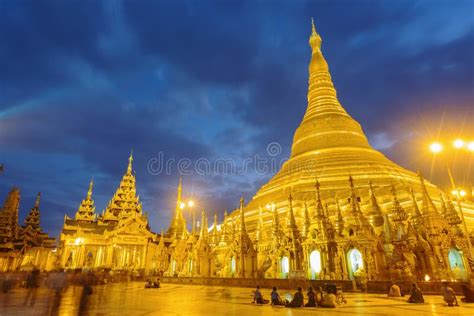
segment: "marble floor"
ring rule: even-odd
[[[312,308],[292,309],[281,307],[273,307],[269,305],[257,306],[251,303],[252,297],[252,289],[246,288],[232,288],[163,284],[161,289],[144,289],[142,283],[126,283],[94,287],[94,292],[87,301],[85,315],[179,315],[236,315],[240,316],[249,315],[309,315],[330,314],[391,315],[474,315],[474,304],[462,304],[458,307],[448,307],[444,305],[440,296],[425,296],[426,304],[409,304],[405,302],[406,298],[396,299],[376,294],[344,293],[348,303],[333,309]],[[0,315],[46,315],[51,314],[53,293],[47,289],[40,289],[34,307],[23,306],[26,291],[22,289],[14,289],[11,293],[0,296]],[[80,303],[81,289],[76,287],[69,287],[62,296],[57,315],[77,315]],[[282,290],[280,294],[289,298],[292,294],[288,291]],[[270,289],[263,289],[264,297],[269,298]]]

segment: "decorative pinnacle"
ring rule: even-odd
[[[131,174],[132,170],[133,154],[133,149],[132,149],[130,154],[128,167],[127,170],[127,174]]]
[[[309,40],[309,43],[313,50],[314,49],[320,49],[321,47],[321,42],[322,42],[321,38],[317,32],[316,31],[314,23],[314,19],[312,17],[312,33]]]
[[[41,196],[41,192],[38,192],[37,197],[35,203],[35,208],[38,208],[39,206]]]
[[[90,198],[91,198],[92,194],[93,187],[94,181],[93,177],[90,182],[89,187],[87,194],[87,197]]]

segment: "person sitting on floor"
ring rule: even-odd
[[[324,296],[321,306],[325,308],[335,308],[336,306],[337,298],[335,294],[329,293]]]
[[[305,305],[305,307],[316,307],[316,293],[314,292],[312,287],[309,287],[307,294],[308,298],[308,302]]]
[[[271,293],[271,304],[274,305],[284,305],[288,304],[288,302],[287,300],[283,300],[277,290],[277,287],[273,287],[273,289]]]
[[[158,277],[153,283],[153,287],[156,288],[161,288],[160,280]]]
[[[270,301],[263,299],[263,296],[260,290],[260,286],[258,284],[254,293],[254,300],[253,302],[257,304],[266,304]]]
[[[298,287],[297,291],[290,303],[285,306],[290,307],[297,307],[297,308],[305,306],[304,305],[304,299],[301,287]]]
[[[443,282],[443,287],[441,288],[441,292],[443,296],[444,301],[451,307],[454,306],[459,306],[454,290],[450,287],[448,286],[448,282]]]
[[[322,287],[318,286],[320,287],[316,287],[315,292],[315,298],[317,306],[322,306],[323,302],[323,291]]]
[[[392,284],[390,288],[388,296],[391,297],[401,297],[401,293],[400,288],[395,282],[392,282]]]
[[[412,286],[409,299],[408,298],[408,303],[424,303],[424,300],[423,295],[421,291],[418,287],[416,283],[413,283]]]
[[[464,296],[464,298],[461,298],[462,303],[463,302],[470,303],[474,303],[474,291],[471,290],[467,285],[463,284],[462,287],[463,292]]]

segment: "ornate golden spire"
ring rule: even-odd
[[[39,208],[39,205],[41,197],[41,192],[38,192],[37,197],[35,203],[35,208]]]
[[[92,198],[93,184],[93,178],[90,182],[88,190],[86,197],[81,203],[76,213],[75,218],[78,222],[79,221],[91,222],[95,220],[95,209],[94,202]]]
[[[422,211],[423,215],[428,214],[439,214],[433,202],[430,197],[425,184],[424,179],[421,173],[422,172],[418,172],[418,175],[421,186],[422,194]]]
[[[240,210],[241,226],[240,228],[241,232],[246,232],[245,220],[244,207],[244,199],[243,194],[240,199]]]
[[[170,226],[168,229],[168,234],[175,237],[180,237],[182,234],[182,230],[187,232],[186,225],[186,221],[183,215],[183,206],[184,206],[182,198],[182,178],[180,175],[177,191],[177,195],[175,211],[172,218]]]
[[[306,198],[304,201],[304,224],[302,234],[302,235],[305,239],[308,235],[309,233],[310,224],[311,226],[309,215]]]
[[[384,222],[383,213],[377,201],[373,188],[372,181],[369,180],[369,185],[370,205],[370,211],[368,215],[369,219],[369,222],[375,227],[380,227],[382,226]]]
[[[127,218],[131,216],[142,216],[142,206],[136,193],[136,181],[135,176],[132,172],[132,168],[133,154],[130,154],[127,170],[120,183],[114,195],[107,206],[101,220],[108,222],[116,222],[121,219]]]
[[[127,169],[127,175],[131,175],[132,174],[132,170],[133,156],[133,151],[132,149],[129,157],[129,163]]]

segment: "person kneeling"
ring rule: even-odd
[[[290,307],[303,307],[304,305],[304,298],[302,292],[302,288],[300,287],[298,287],[298,289],[290,303],[285,306]]]
[[[421,291],[418,287],[416,283],[413,283],[412,286],[409,299],[408,298],[408,303],[424,303],[424,300],[423,295]]]
[[[450,287],[448,286],[448,282],[444,282],[443,285],[442,289],[441,287],[441,292],[443,296],[444,301],[451,307],[454,306],[459,306],[454,290]]]

